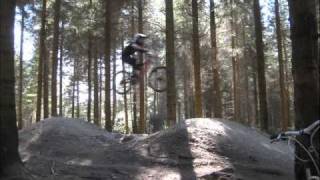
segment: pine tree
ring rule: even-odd
[[[257,62],[258,83],[259,91],[259,106],[260,110],[259,112],[260,116],[259,116],[261,124],[261,128],[265,131],[268,131],[268,118],[266,90],[265,68],[264,51],[264,47],[262,33],[262,25],[261,16],[260,5],[259,0],[254,0],[253,7],[254,12],[255,28],[256,41]]]
[[[215,6],[214,0],[210,0],[210,29],[211,41],[212,57],[213,77],[213,107],[214,117],[218,118],[222,118],[222,100],[220,86],[220,79],[219,68],[220,68],[218,59],[217,58],[218,54],[217,41],[216,33]]]
[[[0,28],[0,95],[0,139],[0,178],[12,175],[13,176],[16,174],[9,174],[11,167],[17,164],[23,166],[18,152],[18,132],[16,122],[15,95],[15,90],[14,63],[14,24],[15,10],[16,0],[11,0],[9,1],[0,1],[0,22],[6,24]],[[18,169],[11,172],[12,173],[17,173]]]
[[[318,51],[319,49],[317,39],[318,33],[316,9],[316,0],[305,1],[301,0],[297,0],[295,1],[289,1],[289,7],[291,23],[292,55],[292,63],[294,82],[295,120],[295,125],[297,129],[304,128],[320,118],[320,110],[319,93],[319,62]],[[296,179],[302,180],[306,180],[305,167],[304,163],[297,159],[295,161],[295,169]],[[296,155],[302,158],[306,158],[305,151],[300,146],[296,146]],[[309,137],[303,136],[299,139],[307,145],[309,142]]]
[[[22,4],[21,6],[20,4],[21,18],[21,25],[20,23],[21,29],[20,44],[19,69],[19,80],[18,99],[18,128],[21,129],[22,129],[24,125],[23,126],[22,110],[23,106],[22,102],[23,98],[23,82],[24,78],[23,71],[23,54],[24,36],[25,20],[26,14],[24,4]]]
[[[44,62],[46,51],[45,43],[46,31],[46,10],[47,0],[42,0],[42,4],[41,21],[40,40],[39,46],[40,45],[39,50],[40,48],[39,54],[40,52],[38,63],[38,72],[37,79],[38,77],[37,86],[37,103],[36,116],[36,120],[37,122],[40,121],[41,117],[42,98],[43,84],[43,72]]]
[[[175,72],[175,57],[174,30],[174,22],[173,5],[173,1],[171,0],[167,0],[165,1],[166,7],[166,52],[167,80],[168,78],[167,85],[167,117],[168,123],[167,121],[168,126],[173,126],[176,122],[176,93]]]
[[[61,4],[61,0],[55,0],[54,9],[54,33],[53,40],[52,59],[52,70],[51,93],[51,115],[53,116],[57,116],[57,75],[58,61],[59,41],[59,36],[60,32],[59,30],[60,14]]]
[[[195,95],[195,116],[198,117],[202,117],[202,102],[201,83],[200,63],[200,49],[199,36],[198,17],[198,4],[197,0],[192,0],[192,19],[193,31],[192,35],[193,43],[193,59],[194,71]]]
[[[111,2],[110,0],[106,0],[105,3],[105,50],[105,58],[104,56],[105,62],[105,129],[110,132],[112,131],[111,114],[111,110],[110,89],[110,64],[111,44]]]

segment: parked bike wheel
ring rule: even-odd
[[[152,69],[151,71],[148,78],[148,86],[154,90],[154,91],[158,92],[162,92],[166,91],[167,87],[167,71],[166,67],[162,66]]]
[[[117,72],[115,76],[116,88],[116,92],[119,94],[124,94],[128,92],[131,88],[131,74],[129,72],[125,71],[119,71],[121,72]]]

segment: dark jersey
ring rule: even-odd
[[[125,47],[122,53],[122,56],[125,57],[131,57],[131,55],[132,55],[136,52],[138,51],[143,53],[149,51],[145,49],[144,50],[143,46],[141,46],[136,43],[130,43],[129,45]]]
[[[132,43],[131,43],[126,47],[125,47],[122,53],[122,56],[130,56],[134,54],[137,50],[132,46]]]

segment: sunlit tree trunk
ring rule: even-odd
[[[60,48],[60,58],[59,60],[60,68],[59,72],[60,70],[60,80],[59,84],[60,82],[59,89],[59,116],[63,117],[63,58],[64,54],[63,51],[64,37],[63,32],[64,34],[64,22],[62,21],[61,29],[61,33]]]
[[[72,99],[71,97],[72,103],[72,118],[76,117],[75,116],[75,97],[76,85],[76,81],[75,83],[76,79],[76,73],[75,75],[76,71],[76,60],[74,60],[73,74],[72,83]]]
[[[19,79],[18,98],[18,128],[21,129],[22,129],[24,125],[23,126],[22,109],[23,91],[23,81],[24,77],[23,72],[23,53],[24,37],[25,19],[26,13],[23,5],[20,6],[21,16],[21,25],[20,23],[21,29],[20,43],[20,47],[19,66]]]
[[[36,118],[36,122],[39,122],[41,118],[42,102],[43,81],[43,67],[46,55],[46,49],[45,45],[46,31],[45,27],[46,23],[46,8],[47,0],[42,0],[42,4],[41,21],[40,39],[39,56],[38,66],[37,85],[37,101]]]
[[[253,7],[254,11],[255,29],[256,41],[255,39],[256,44],[257,58],[257,67],[258,77],[259,97],[259,116],[262,130],[267,131],[268,131],[268,119],[267,102],[266,87],[265,70],[264,49],[263,41],[262,26],[261,16],[260,5],[259,0],[254,0],[254,5]]]
[[[103,88],[103,59],[101,53],[99,52],[100,65],[99,70],[100,71],[99,76],[99,122],[103,122],[101,121],[102,119],[102,110],[103,112],[102,103],[102,96],[103,90],[102,92]]]
[[[289,121],[289,113],[287,97],[286,91],[287,92],[284,80],[285,78],[284,70],[283,55],[282,38],[282,34],[280,18],[279,5],[279,1],[277,0],[275,0],[275,6],[276,24],[277,44],[278,51],[279,71],[280,90],[281,114],[281,129],[284,131],[286,131],[288,127]]]
[[[80,89],[79,82],[80,84],[79,75],[77,72],[77,77],[76,86],[77,92],[76,90],[77,95],[76,98],[77,104],[76,109],[77,107],[76,112],[76,116],[79,120],[80,116],[80,91],[79,87]]]
[[[214,0],[210,0],[210,23],[211,45],[212,57],[213,77],[213,107],[214,117],[218,118],[222,118],[222,100],[220,86],[220,73],[219,75],[220,67],[219,62],[217,57],[218,57],[217,39],[216,34],[216,29],[215,10],[215,5]]]
[[[320,119],[319,84],[319,60],[318,53],[319,49],[318,44],[317,20],[316,15],[316,1],[314,0],[307,1],[301,0],[297,0],[293,1],[289,1],[289,9],[290,15],[292,47],[292,68],[294,83],[295,125],[297,129],[305,128],[306,127],[315,121]],[[305,169],[304,163],[297,159],[295,159],[295,171],[296,179],[302,180],[306,180]],[[301,146],[296,146],[296,156],[305,159],[307,155]],[[309,141],[309,137],[303,136],[298,139],[299,140],[308,147]]]
[[[169,127],[174,125],[176,122],[176,92],[175,73],[175,49],[174,38],[175,40],[174,31],[174,20],[173,5],[173,1],[171,0],[167,0],[165,1],[166,7],[166,56],[167,78],[167,124]]]
[[[137,115],[137,105],[136,107],[137,99],[137,92],[135,87],[133,87],[133,95],[132,99],[133,103],[132,108],[133,113],[132,128],[133,133],[138,133]],[[135,33],[135,10],[134,12],[135,6],[135,1],[132,1],[131,4],[131,37],[133,37]]]
[[[115,79],[116,71],[116,48],[114,48],[113,53],[113,61],[112,74],[113,72],[112,77],[113,77],[112,82],[112,124],[114,125],[116,117],[117,107],[117,102],[116,87],[117,89],[116,84],[116,77]]]
[[[88,96],[87,113],[87,118],[88,122],[91,122],[91,116],[92,94],[92,34],[91,30],[89,30],[88,43]]]
[[[189,118],[190,118],[189,104],[188,91],[189,87],[188,86],[188,78],[187,73],[189,73],[185,71],[187,71],[186,68],[184,68],[183,73],[184,74],[183,81],[183,89],[184,105],[184,115],[186,119]]]
[[[195,94],[195,116],[198,117],[202,117],[202,101],[201,82],[200,62],[200,49],[199,36],[198,17],[198,4],[197,0],[192,0],[192,19],[193,31],[192,35],[193,43],[193,54],[194,74]]]
[[[292,126],[293,122],[292,123],[292,118],[290,116],[291,102],[290,100],[291,98],[289,89],[291,89],[291,81],[289,75],[292,73],[288,71],[290,70],[289,69],[288,65],[289,63],[289,59],[288,54],[286,41],[285,37],[285,33],[283,29],[282,27],[282,43],[284,58],[284,66],[285,78],[284,83],[285,81],[286,98],[287,103],[288,107],[288,118],[289,126]]]
[[[127,93],[123,93],[125,94],[123,95],[124,101],[124,105],[125,121],[125,133],[128,134],[129,132],[128,116],[128,104]],[[121,47],[123,51],[124,48],[124,41],[122,36],[122,40]],[[125,71],[125,66],[123,60],[122,63],[122,70]],[[126,86],[124,86],[124,91],[126,92]],[[115,79],[115,76],[114,77]]]
[[[110,66],[111,38],[111,0],[106,0],[105,3],[105,129],[110,132],[112,131],[111,114],[111,108],[110,89]]]
[[[140,77],[139,86],[139,124],[139,133],[144,133],[145,131],[145,124],[146,126],[145,117],[145,96],[144,85],[145,85],[144,81],[144,77]],[[138,0],[138,29],[139,33],[143,33],[143,4],[142,0]],[[143,62],[143,56],[141,53],[139,58],[140,62]]]
[[[239,60],[238,55],[236,51],[236,38],[237,34],[236,31],[236,27],[235,20],[236,22],[234,11],[234,2],[235,1],[231,0],[231,5],[230,3],[231,9],[231,17],[230,21],[231,31],[232,36],[231,39],[232,57],[232,66],[233,72],[232,70],[233,76],[233,106],[234,114],[233,119],[237,121],[241,120],[240,119],[240,113],[239,94],[238,89],[239,85],[238,68],[239,63],[238,60]]]
[[[248,54],[248,49],[246,33],[246,28],[243,22],[242,24],[242,31],[243,47],[243,59],[244,63],[242,67],[244,72],[243,71],[244,77],[244,91],[243,93],[245,97],[245,115],[246,123],[250,126],[254,124],[252,124],[253,118],[251,112],[251,104],[249,96],[249,76],[248,67],[250,66]]]
[[[93,70],[94,78],[93,77],[94,81],[94,123],[98,126],[100,126],[99,115],[100,110],[99,109],[99,85],[98,68],[98,46],[97,48],[98,44],[99,43],[95,43],[94,48],[94,66]],[[95,38],[95,42],[97,42],[97,38]]]
[[[14,55],[14,25],[15,9],[16,1],[14,0],[6,1],[0,0],[0,20],[1,24],[0,33],[0,108],[0,165],[0,178],[16,174],[8,174],[7,169],[16,164],[22,164],[18,151],[18,134],[16,122],[15,96]]]
[[[44,118],[49,118],[49,51],[46,46],[45,52],[45,56],[43,64],[43,82],[43,108]],[[47,72],[48,72],[48,73],[44,73]]]
[[[248,56],[251,58],[248,58],[252,61],[250,61],[252,69],[252,71],[250,72],[252,79],[253,86],[252,90],[253,98],[253,111],[252,109],[253,116],[252,125],[256,126],[257,128],[259,125],[259,121],[258,104],[258,97],[257,80],[257,62],[255,59],[255,55],[256,57],[254,50],[250,47],[248,50]]]
[[[61,0],[55,0],[54,9],[54,29],[53,40],[52,59],[52,70],[51,93],[51,115],[53,116],[57,116],[57,75],[58,61],[59,41],[59,30],[60,14]]]

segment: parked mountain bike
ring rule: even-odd
[[[283,140],[288,141],[288,145],[295,155],[297,161],[300,161],[303,165],[305,171],[306,179],[309,180],[320,180],[319,160],[319,138],[320,120],[318,120],[306,128],[302,130],[296,131],[287,131],[270,137],[272,143],[275,142]],[[301,154],[298,155],[294,149],[291,147],[295,147],[293,146],[299,146],[304,152],[301,156]],[[302,142],[301,139],[305,139],[306,138],[310,141],[308,143]],[[301,137],[305,137],[305,138],[301,138]]]
[[[129,92],[132,88],[132,86],[136,85],[140,78],[143,78],[146,73],[148,73],[147,78],[147,85],[155,91],[158,92],[162,92],[166,91],[167,87],[167,73],[166,75],[167,70],[165,66],[161,66],[155,65],[156,57],[152,55],[148,54],[147,56],[146,54],[146,59],[144,62],[144,64],[139,72],[138,76],[134,75],[134,72],[130,72],[126,70],[122,70],[122,71],[116,73],[115,77],[116,85],[116,92],[119,94],[124,94]],[[151,71],[150,67],[152,67]]]

